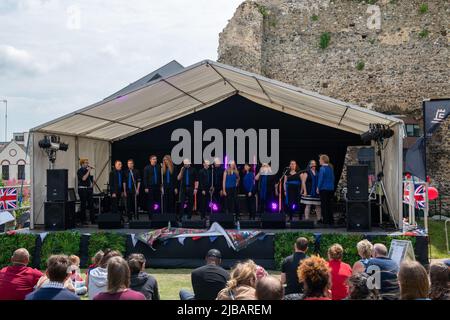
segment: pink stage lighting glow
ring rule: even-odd
[[[156,202],[153,206],[153,208],[155,211],[159,209],[159,204],[157,203]]]
[[[218,205],[216,203],[210,202],[209,205],[210,209],[211,207],[213,212],[217,212],[219,209]]]
[[[229,156],[225,155],[224,162],[224,169],[227,169],[228,157]]]
[[[276,211],[278,208],[278,204],[276,202],[272,202],[271,205],[271,207],[272,211]]]

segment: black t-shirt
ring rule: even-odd
[[[287,257],[283,261],[281,270],[286,276],[286,283],[285,294],[302,293],[303,291],[303,286],[299,282],[297,271],[300,263],[303,259],[308,258],[306,254],[302,252],[295,252],[294,254]]]
[[[225,288],[226,284],[229,279],[229,273],[225,270],[219,266],[211,264],[197,268],[193,271],[191,275],[192,286],[194,291],[196,301],[197,300],[215,300],[219,291]]]
[[[87,173],[88,169],[83,167],[80,167],[77,172],[78,184],[78,186],[87,187],[92,187],[93,180],[93,176],[91,175],[89,175],[87,179],[83,181],[82,179],[85,174]]]

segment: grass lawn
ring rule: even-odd
[[[431,253],[430,259],[437,259],[450,258],[450,254],[447,252],[446,243],[446,239],[444,225],[444,221],[436,221],[429,219],[428,225],[429,227],[429,235],[431,246]],[[450,227],[450,222],[447,226]]]

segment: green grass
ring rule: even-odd
[[[431,246],[431,250],[430,259],[437,259],[450,258],[450,254],[447,252],[446,243],[446,239],[444,225],[444,221],[434,221],[429,219],[428,225],[429,231],[429,235]],[[448,225],[450,228],[450,223]]]

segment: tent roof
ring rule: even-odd
[[[353,105],[306,90],[210,60],[205,60],[165,76],[162,76],[148,83],[139,84],[119,95],[117,93],[99,102],[34,128],[30,131],[74,136],[113,141],[133,135],[211,106],[233,95],[238,94],[264,106],[311,121],[358,134],[368,131],[370,123],[380,123],[392,126],[403,121],[400,119]]]

